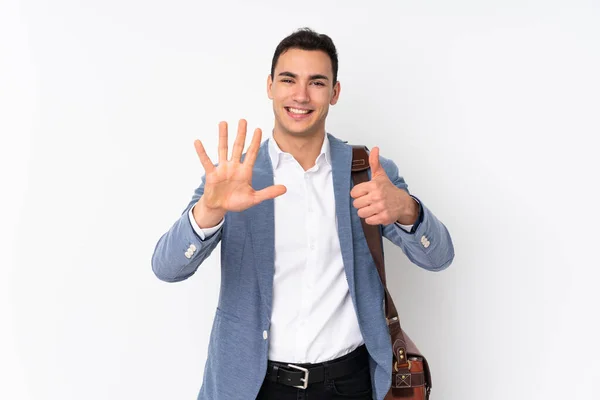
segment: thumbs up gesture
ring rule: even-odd
[[[364,218],[367,224],[374,225],[387,225],[396,222],[405,225],[411,225],[416,222],[418,215],[419,207],[416,201],[405,191],[397,187],[391,182],[379,161],[379,148],[374,146],[369,155],[369,162],[371,170],[371,180],[354,186],[350,193],[353,199],[353,206],[357,208],[359,217]]]

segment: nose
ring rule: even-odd
[[[292,96],[292,100],[299,103],[306,103],[310,100],[308,91],[306,86],[302,84],[296,84],[294,88],[294,92]]]

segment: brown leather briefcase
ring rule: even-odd
[[[429,398],[431,387],[431,375],[427,361],[406,333],[402,330],[396,308],[387,288],[381,231],[379,226],[366,224],[365,220],[361,218],[361,222],[367,243],[378,270],[379,275],[385,290],[385,311],[392,344],[393,355],[392,378],[391,388],[384,400],[393,400],[397,399],[408,400],[425,400]],[[353,146],[352,178],[355,185],[369,180],[368,174],[369,164],[367,149],[363,146]]]

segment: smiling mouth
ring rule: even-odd
[[[301,109],[290,107],[284,107],[288,113],[295,115],[301,116],[302,115],[307,115],[313,112],[313,110]]]

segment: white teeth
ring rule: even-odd
[[[309,113],[309,110],[304,110],[292,108],[288,108],[290,112],[294,113],[295,114],[305,114]]]

